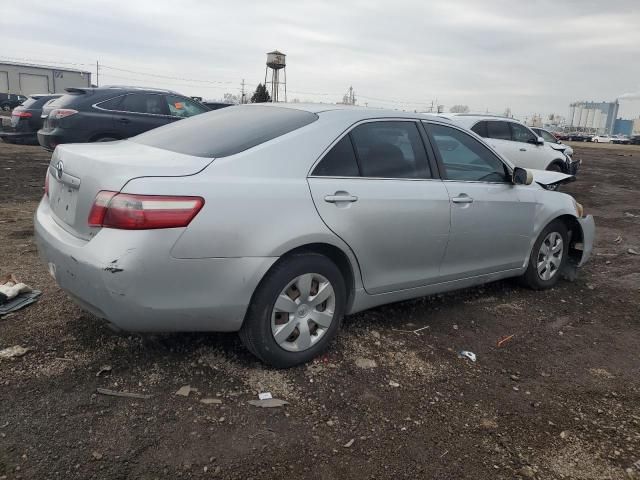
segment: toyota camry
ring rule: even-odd
[[[517,168],[486,144],[481,137],[442,118],[401,112],[331,105],[266,104],[236,106],[192,117],[122,141],[58,146],[54,151],[45,180],[45,193],[34,219],[40,255],[62,289],[82,307],[121,329],[133,331],[238,331],[247,348],[266,363],[283,368],[308,361],[327,347],[337,334],[343,316],[384,304],[517,276],[532,289],[548,289],[586,262],[591,252],[595,230],[594,221],[570,195],[547,189],[573,177],[561,173]]]

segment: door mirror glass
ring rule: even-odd
[[[526,169],[519,167],[514,167],[512,179],[514,184],[519,185],[530,185],[533,181],[533,176],[531,172]]]

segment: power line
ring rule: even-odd
[[[237,85],[237,81],[219,80],[213,80],[175,76],[160,74],[153,72],[123,68],[117,66],[101,64],[90,64],[78,62],[58,61],[28,58],[2,56],[0,59],[64,65],[89,66],[96,66],[96,76],[98,79],[101,72],[103,76],[130,81],[140,82],[145,80],[138,78],[125,77],[104,72],[104,69],[146,77],[191,83],[173,84],[192,88],[196,87],[203,88],[227,88],[232,85]],[[390,99],[375,97],[359,94],[359,98],[363,99],[386,104],[399,105],[420,105],[427,106],[431,103],[411,100]],[[339,100],[342,96],[342,93],[336,92],[319,92],[297,91],[290,91],[290,93],[298,95],[309,95],[319,97],[333,96]],[[244,86],[253,87],[258,85],[244,83]],[[205,84],[203,85],[192,85],[194,84]]]

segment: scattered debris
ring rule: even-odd
[[[377,364],[375,360],[367,358],[359,357],[355,359],[355,365],[359,368],[363,369],[367,369],[376,368]]]
[[[567,431],[562,431],[560,434],[560,438],[563,439],[564,439],[568,438],[569,434],[569,432]]]
[[[146,394],[141,394],[123,391],[121,392],[103,388],[97,388],[97,393],[104,395],[128,398],[143,399],[149,399],[154,395]]]
[[[492,419],[484,418],[480,421],[480,424],[481,428],[488,430],[494,430],[498,428],[498,425],[496,421]]]
[[[12,358],[21,357],[27,353],[32,349],[17,345],[15,346],[6,348],[0,351],[0,358],[10,359]]]
[[[460,358],[466,358],[472,361],[472,362],[476,362],[477,356],[476,358],[476,354],[470,351],[464,351],[460,351],[459,354],[458,354]]]
[[[633,214],[629,212],[624,212],[624,216],[626,217],[633,218],[637,217],[638,215]]]
[[[534,478],[535,476],[535,472],[532,467],[528,466],[523,466],[519,471],[520,475],[521,475],[526,478]]]
[[[266,408],[274,408],[283,406],[288,404],[288,402],[283,400],[271,398],[270,399],[260,400],[249,400],[249,404],[257,407]]]
[[[353,444],[355,442],[355,438],[350,439],[347,443],[343,445],[346,448],[350,448]]]
[[[18,281],[14,275],[10,274],[0,278],[0,317],[25,307],[37,301],[37,298],[41,295],[41,291],[33,289],[27,285]]]
[[[496,347],[498,348],[502,348],[505,344],[514,338],[515,334],[510,334],[512,335],[503,336],[498,339],[496,343]]]
[[[108,373],[112,371],[112,367],[109,365],[105,365],[100,368],[100,370],[96,373],[96,377],[100,377],[103,373]]]
[[[204,398],[200,400],[200,402],[207,405],[214,404],[222,404],[222,400],[215,398]]]
[[[389,381],[389,386],[396,388],[400,387],[400,385],[399,383],[392,380]]]
[[[197,389],[195,388],[190,387],[189,385],[186,385],[182,387],[174,394],[180,396],[187,397],[189,396],[191,392],[197,392]]]
[[[95,451],[93,452],[92,453],[92,457],[96,460],[101,460],[103,457],[104,456],[100,453],[96,451]]]
[[[420,334],[419,332],[430,327],[428,324],[427,326],[421,327],[417,329],[411,330],[396,329],[392,329],[392,331],[400,332],[403,333],[412,333],[418,335],[416,336],[420,336]]]
[[[622,237],[619,235],[613,240],[613,244],[614,243],[618,244],[622,242]]]
[[[636,250],[632,248],[630,248],[626,251],[630,254],[635,255],[640,255],[640,253]]]
[[[440,458],[442,458],[447,455],[449,451],[447,450],[446,450],[441,454]]]
[[[272,399],[273,398],[271,393],[269,392],[265,392],[263,393],[259,393],[258,396],[259,399],[262,400]]]

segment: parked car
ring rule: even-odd
[[[50,101],[61,96],[60,94],[35,94],[28,97],[22,104],[13,109],[11,117],[10,124],[0,132],[0,139],[8,143],[26,143],[37,144],[37,132],[42,126],[42,109],[45,104]]]
[[[571,146],[563,144],[561,140],[557,138],[557,136],[545,129],[533,127],[530,129],[537,135],[542,138],[553,148],[564,153],[572,159],[573,157],[573,150]]]
[[[0,108],[4,111],[10,111],[24,102],[27,98],[26,96],[18,94],[0,93]]]
[[[611,143],[616,144],[628,144],[630,143],[630,139],[628,136],[624,135],[615,135],[611,137]]]
[[[570,141],[581,142],[589,142],[593,139],[593,135],[587,133],[581,132],[573,132],[568,134],[568,140]]]
[[[235,105],[234,104],[219,102],[213,102],[205,101],[202,103],[211,109],[211,110],[215,110],[228,107]]]
[[[71,143],[104,142],[128,138],[174,121],[210,111],[208,107],[190,98],[168,90],[147,89],[134,87],[103,87],[101,88],[67,88],[67,94],[48,104],[43,110],[44,125],[37,133],[39,144],[47,150],[53,150],[58,144]]]
[[[612,143],[613,138],[610,135],[606,134],[598,134],[600,135],[595,135],[591,138],[591,142],[598,143]]]
[[[159,128],[118,143],[59,145],[52,156],[45,183],[45,194],[35,214],[35,234],[41,256],[58,283],[79,305],[123,329],[139,331],[238,331],[248,349],[268,364],[283,368],[311,360],[327,347],[338,331],[343,316],[379,305],[470,286],[509,277],[519,277],[534,290],[554,287],[564,271],[582,266],[591,254],[595,230],[594,221],[571,196],[542,188],[573,178],[559,172],[527,170],[516,167],[475,134],[441,117],[334,105],[262,104],[230,107]]]
[[[628,143],[635,145],[640,145],[640,135],[634,135],[630,138],[630,142]]]
[[[471,114],[450,114],[445,117],[483,137],[492,147],[516,166],[526,168],[556,171],[575,175],[581,162],[576,161],[548,143],[529,128],[515,119],[495,116]]]

